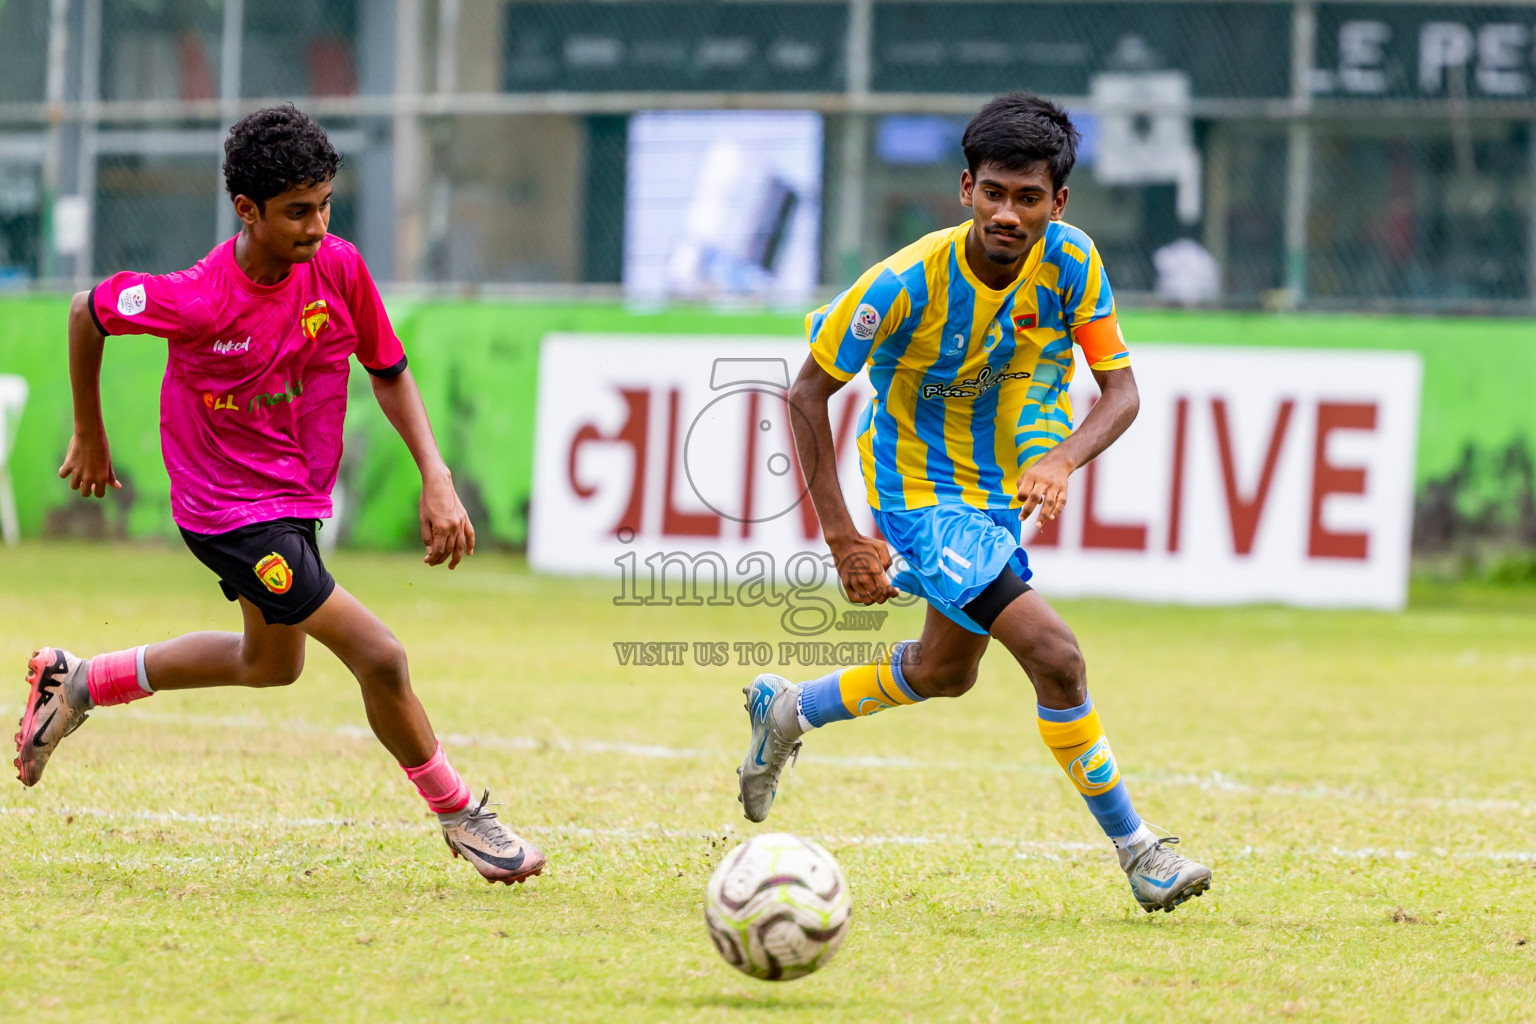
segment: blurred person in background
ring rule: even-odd
[[[1193,306],[1217,301],[1221,294],[1221,270],[1216,260],[1199,242],[1189,238],[1180,238],[1159,248],[1153,253],[1152,260],[1156,275],[1155,291],[1160,299],[1185,306]]]

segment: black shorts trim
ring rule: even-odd
[[[1011,566],[1005,566],[1000,574],[963,608],[964,612],[989,633],[996,620],[1012,602],[1033,588],[1016,573]]]
[[[398,376],[406,370],[408,363],[407,357],[403,356],[398,362],[387,368],[377,369],[364,365],[364,369],[370,374],[381,379],[390,379]]]
[[[99,283],[92,287],[88,296],[88,310],[91,318],[98,331],[105,337],[111,337],[110,332],[106,330],[101,321],[95,307],[95,294],[100,285]]]
[[[333,593],[337,584],[322,562],[317,543],[317,519],[285,518],[247,525],[220,534],[200,534],[183,528],[180,532],[192,553],[217,575],[223,595],[231,602],[242,596],[258,608],[267,624],[297,625],[314,613]]]

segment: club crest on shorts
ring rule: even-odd
[[[853,316],[850,331],[855,338],[862,341],[868,341],[874,338],[881,321],[881,317],[878,311],[868,303],[862,303],[856,309]]]
[[[290,588],[293,581],[293,573],[285,557],[278,553],[273,552],[259,561],[255,567],[255,573],[266,588],[274,594],[285,594]]]
[[[1071,762],[1068,772],[1081,789],[1096,790],[1108,787],[1114,783],[1118,775],[1118,767],[1106,738],[1101,736],[1089,749]]]
[[[304,335],[307,340],[314,341],[322,329],[328,324],[329,318],[328,306],[326,300],[318,300],[304,305],[301,315],[301,322]]]

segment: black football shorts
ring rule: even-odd
[[[319,608],[335,589],[336,582],[324,565],[317,547],[317,519],[284,518],[245,526],[220,534],[200,534],[181,528],[181,534],[192,553],[218,576],[222,591],[230,602],[242,596],[259,608],[267,624],[295,625],[305,620]]]

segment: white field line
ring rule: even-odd
[[[1355,802],[1438,810],[1536,814],[1536,802],[1481,797],[1416,797],[1318,784],[1249,784],[1217,771],[1206,774],[1126,770],[1124,777],[1133,784],[1179,788],[1193,788],[1209,792],[1335,802]],[[673,760],[735,761],[739,755],[716,749],[592,740],[449,733],[439,736],[445,747],[468,747]],[[315,734],[365,742],[376,742],[372,731],[364,727],[352,725],[326,726],[295,719],[268,719],[258,716],[220,716],[154,712],[131,709],[113,709],[110,714],[96,713],[103,722],[138,722],[251,730],[282,730]],[[902,757],[859,756],[843,757],[802,753],[801,762],[845,768],[897,769],[922,771],[1013,772],[1059,778],[1059,771],[1046,765],[1011,761],[951,759],[925,760]],[[19,706],[0,705],[0,717],[22,713]]]
[[[121,820],[161,823],[223,825],[255,829],[295,831],[319,828],[342,828],[364,831],[428,834],[436,831],[436,826],[426,822],[381,822],[328,817],[249,817],[126,809],[117,811],[88,807],[60,808],[0,807],[0,816],[47,815],[85,817],[104,821]],[[1108,857],[1111,850],[1103,843],[1031,840],[943,834],[927,835],[864,835],[818,834],[809,837],[833,847],[944,846],[1012,850],[1017,858],[1062,859],[1062,855]],[[1267,848],[1248,845],[1226,855],[1230,858],[1302,857],[1400,861],[1432,859],[1536,863],[1536,851],[1500,850],[1460,850],[1442,847],[1415,850],[1372,847],[1360,848]],[[565,825],[519,825],[519,830],[531,836],[647,842],[731,842],[737,837],[733,825],[716,832],[658,826],[607,828]],[[57,858],[38,852],[31,859],[51,863],[65,863],[76,859],[89,862],[127,862],[108,853],[95,857],[88,854]],[[155,863],[213,864],[226,860],[221,856],[156,857]],[[232,863],[249,858],[228,858]]]

